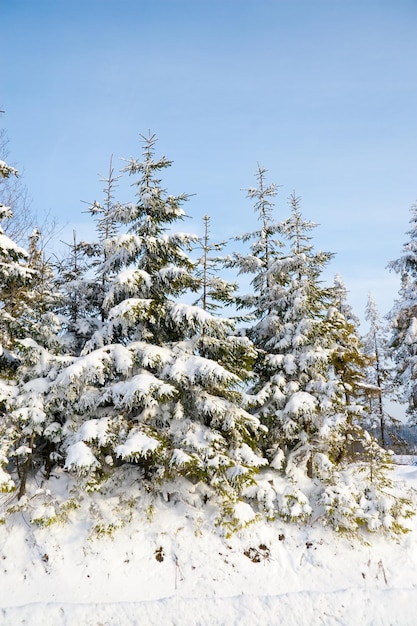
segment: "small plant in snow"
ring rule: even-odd
[[[265,544],[261,544],[257,547],[251,547],[244,551],[244,555],[248,557],[253,563],[259,563],[263,561],[270,560],[270,549]]]
[[[407,519],[414,515],[412,500],[404,491],[401,485],[396,485],[389,474],[392,463],[389,453],[379,447],[376,441],[369,436],[365,438],[367,452],[369,457],[367,462],[351,464],[342,470],[335,470],[332,476],[329,476],[327,485],[324,489],[319,500],[325,510],[324,523],[330,525],[340,532],[356,534],[362,527],[371,532],[381,531],[389,534],[396,535],[408,532]]]
[[[250,505],[241,500],[230,498],[227,500],[223,499],[219,504],[220,514],[217,520],[216,525],[225,531],[226,538],[230,538],[235,533],[244,529],[257,522],[261,519],[260,515],[256,513]]]
[[[159,562],[163,562],[165,558],[165,554],[164,550],[162,546],[161,546],[155,550],[155,559]]]

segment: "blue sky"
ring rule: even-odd
[[[341,274],[350,293],[350,303],[361,318],[369,290],[383,315],[390,309],[398,289],[398,279],[385,269],[388,262],[400,256],[409,226],[410,208],[417,198],[417,2],[413,0],[36,0],[2,0],[0,27],[2,50],[0,105],[7,112],[0,118],[9,135],[12,159],[24,172],[24,179],[39,215],[48,210],[65,227],[64,238],[76,229],[80,237],[92,227],[83,202],[102,198],[99,175],[107,172],[111,153],[118,168],[120,157],[141,156],[140,134],[153,130],[159,138],[159,151],[175,162],[162,181],[170,192],[195,194],[185,206],[192,219],[180,227],[193,232],[201,230],[201,216],[210,214],[214,239],[252,230],[258,223],[243,189],[254,185],[257,162],[268,169],[268,181],[281,185],[276,202],[276,219],[288,216],[287,198],[294,189],[302,198],[303,215],[321,225],[314,231],[315,247],[336,253],[327,275]],[[127,185],[119,190],[122,201],[132,199],[132,189]]]

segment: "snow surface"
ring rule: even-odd
[[[127,625],[228,626],[301,626],[305,625],[340,626],[415,626],[417,617],[417,519],[412,520],[413,531],[397,539],[390,539],[383,535],[364,535],[362,540],[339,536],[319,524],[299,526],[282,522],[257,522],[228,538],[213,529],[208,513],[170,498],[169,503],[162,499],[151,511],[144,506],[132,509],[130,521],[110,535],[91,528],[81,509],[73,512],[66,523],[56,523],[44,528],[29,523],[27,514],[18,514],[0,527],[0,625],[63,626],[123,626]],[[396,474],[410,486],[417,490],[417,466],[396,466]],[[88,500],[90,509],[101,506],[101,518],[115,506],[114,498],[100,498],[94,501],[94,494]],[[63,472],[55,475],[56,482],[64,489],[68,476]]]

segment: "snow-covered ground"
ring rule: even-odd
[[[337,625],[414,626],[417,622],[417,518],[411,521],[413,531],[396,540],[379,535],[369,535],[361,541],[339,536],[319,525],[299,527],[280,522],[255,524],[229,538],[211,530],[198,513],[183,505],[162,502],[151,514],[134,513],[131,522],[110,536],[98,537],[83,519],[82,510],[76,511],[72,521],[64,525],[54,524],[46,528],[30,526],[21,513],[0,528],[0,625],[62,626],[188,625],[267,626]],[[417,467],[403,465],[396,468],[398,476],[417,490]]]

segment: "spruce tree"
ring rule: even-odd
[[[274,286],[271,278],[270,267],[282,244],[278,237],[280,233],[280,224],[273,219],[274,198],[276,197],[278,186],[274,183],[268,185],[266,181],[266,169],[259,165],[256,175],[257,186],[247,189],[247,196],[253,203],[253,207],[260,223],[260,229],[236,236],[235,240],[244,244],[250,244],[250,253],[235,251],[228,261],[228,266],[237,269],[239,276],[252,275],[251,284],[252,292],[245,295],[239,295],[234,299],[238,310],[245,310],[252,319],[257,321],[257,325],[251,325],[248,329],[248,333],[258,343],[262,343],[262,337],[273,333],[274,319],[269,318],[268,313],[271,309],[274,298],[273,290]],[[271,323],[273,328],[268,328]]]
[[[328,316],[334,293],[333,289],[324,287],[320,280],[322,272],[333,256],[329,253],[313,250],[310,233],[317,225],[303,219],[300,209],[300,198],[293,193],[290,198],[291,216],[282,222],[281,231],[288,243],[286,250],[275,259],[270,269],[275,291],[274,313],[279,322],[276,331],[268,340],[265,346],[268,351],[265,361],[267,376],[262,393],[267,396],[259,413],[269,429],[269,445],[284,455],[288,473],[293,464],[306,470],[309,477],[315,474],[314,466],[319,454],[336,454],[331,448],[331,430],[336,431],[343,412],[343,405],[339,384],[331,374],[331,358],[334,346],[332,334],[333,329]]]
[[[389,314],[391,329],[391,338],[390,343],[392,350],[392,355],[396,371],[394,380],[398,399],[407,405],[407,413],[411,424],[417,423],[417,302],[417,203],[411,207],[410,231],[408,231],[409,239],[404,245],[402,255],[396,260],[389,263],[388,267],[400,275],[401,279],[401,286],[399,292],[399,297],[395,302]]]
[[[203,218],[204,224],[204,234],[197,244],[197,250],[201,251],[201,255],[196,262],[195,274],[199,281],[198,288],[199,295],[193,305],[199,305],[203,310],[216,315],[223,313],[225,308],[229,308],[236,302],[236,293],[238,286],[236,282],[231,282],[221,277],[221,272],[227,264],[227,259],[212,253],[218,253],[226,246],[226,242],[211,242],[210,237],[210,219],[206,214]],[[209,358],[218,362],[245,381],[249,380],[256,353],[253,344],[245,335],[235,331],[236,321],[240,320],[239,316],[227,319],[223,318],[226,332],[216,333],[208,333],[203,329],[199,339],[198,350],[200,355]]]
[[[187,198],[186,194],[168,195],[161,186],[160,172],[172,164],[164,157],[154,159],[156,136],[144,137],[143,160],[128,160],[125,172],[135,177],[136,198],[134,202],[116,206],[114,212],[120,232],[102,240],[105,256],[96,267],[99,276],[106,269],[108,279],[103,304],[104,315],[100,326],[85,345],[82,353],[56,373],[46,397],[47,410],[53,414],[59,412],[64,434],[60,449],[65,458],[65,467],[85,480],[89,489],[101,488],[124,469],[133,467],[152,491],[182,476],[192,483],[202,481],[209,493],[220,495],[229,517],[233,520],[233,503],[238,497],[243,485],[253,481],[257,468],[265,463],[257,448],[256,436],[260,421],[245,409],[244,379],[254,352],[249,341],[233,335],[233,322],[215,315],[210,310],[216,299],[228,298],[226,284],[215,286],[208,274],[198,275],[198,267],[188,254],[199,239],[194,235],[173,231],[175,224],[186,216],[181,206]],[[206,290],[206,308],[186,303],[192,293]],[[207,237],[203,242],[203,259],[210,246]]]
[[[0,463],[3,467],[8,466],[8,473],[2,475],[7,489],[17,487],[19,499],[25,494],[28,475],[36,460],[42,465],[49,463],[48,445],[43,432],[49,423],[43,408],[44,389],[40,390],[33,384],[33,379],[49,370],[49,350],[59,352],[59,323],[53,312],[55,296],[52,271],[39,248],[40,233],[36,228],[30,238],[29,252],[18,246],[0,230],[0,253],[1,257],[0,278],[1,357],[0,361],[1,375],[7,381],[7,385],[2,385],[0,403],[2,414],[0,429],[2,450]],[[9,210],[2,206],[2,215],[9,215]]]
[[[95,295],[100,288],[92,272],[91,245],[77,239],[77,233],[73,230],[73,242],[67,245],[67,252],[55,264],[56,287],[60,295],[56,302],[56,311],[59,317],[62,328],[62,345],[66,353],[76,356],[82,353],[86,343],[101,326],[100,308]]]
[[[5,234],[2,224],[5,220],[12,218],[13,214],[11,208],[0,203],[0,325],[0,336],[1,364],[6,367],[17,360],[9,353],[9,349],[13,349],[15,339],[20,333],[19,317],[25,305],[24,299],[21,295],[30,281],[32,273],[28,265],[28,253]],[[0,178],[4,181],[18,176],[17,170],[0,159]]]
[[[345,439],[345,445],[341,447],[338,459],[340,461],[347,456],[352,460],[355,458],[355,449],[363,436],[363,428],[365,424],[364,408],[363,404],[368,386],[366,382],[367,368],[371,359],[366,355],[359,332],[359,319],[353,312],[347,300],[347,291],[342,278],[338,273],[334,278],[333,300],[328,315],[330,332],[333,336],[334,348],[331,354],[331,362],[335,375],[340,382],[344,397],[345,409],[347,418],[344,429]]]
[[[367,369],[367,386],[365,392],[367,397],[370,420],[372,423],[375,419],[379,427],[379,433],[381,446],[385,447],[387,442],[386,431],[387,424],[391,419],[385,408],[384,403],[391,391],[392,364],[389,352],[389,345],[387,324],[382,322],[376,303],[369,293],[365,311],[365,318],[369,324],[369,329],[363,339],[364,347],[370,358],[370,362]]]
[[[84,278],[87,289],[89,306],[103,324],[106,318],[106,311],[104,305],[104,301],[111,281],[114,277],[114,272],[107,262],[111,258],[106,246],[108,241],[115,238],[120,227],[117,216],[120,204],[115,198],[115,191],[122,174],[115,174],[113,163],[113,157],[111,155],[108,175],[100,180],[105,183],[104,191],[104,203],[94,201],[88,208],[90,215],[95,219],[97,240],[92,243],[82,241],[81,248],[86,256],[91,260]]]
[[[115,174],[111,156],[108,176],[100,179],[104,184],[104,202],[100,203],[96,200],[88,206],[88,211],[96,223],[96,237],[94,241],[77,240],[77,233],[73,231],[73,242],[68,245],[68,253],[59,261],[57,269],[58,286],[60,290],[59,310],[64,331],[63,342],[70,354],[79,355],[84,351],[96,332],[100,333],[107,314],[104,303],[114,272],[107,264],[109,254],[106,246],[109,241],[115,238],[120,225],[116,216],[120,204],[115,199],[115,189],[120,176]]]
[[[249,197],[255,200],[255,209],[261,218],[262,230],[239,237],[244,242],[251,241],[250,254],[235,253],[228,263],[238,268],[240,273],[252,273],[253,293],[238,298],[238,305],[251,313],[252,321],[246,331],[258,350],[258,357],[254,367],[256,377],[251,392],[253,411],[268,431],[262,438],[262,445],[271,467],[283,472],[284,484],[276,475],[275,496],[266,485],[255,493],[270,504],[264,505],[271,515],[275,506],[279,514],[288,519],[303,518],[312,511],[307,498],[298,487],[296,477],[300,471],[311,477],[322,473],[325,465],[331,465],[343,439],[339,425],[345,421],[342,389],[333,372],[331,357],[334,346],[334,333],[329,321],[328,313],[332,303],[333,289],[323,287],[320,281],[321,273],[332,257],[331,253],[315,252],[310,242],[310,232],[316,225],[303,219],[300,210],[300,199],[293,194],[290,199],[291,213],[289,218],[276,223],[273,219],[271,198],[276,195],[276,186],[265,185],[265,169],[258,168],[258,189],[250,189]]]
[[[257,380],[252,392],[261,406],[256,412],[270,431],[265,442],[271,462],[290,464],[297,458],[297,464],[302,464],[301,456],[312,474],[314,440],[318,436],[322,411],[338,402],[340,391],[338,385],[330,376],[330,359],[331,337],[328,326],[327,312],[331,304],[333,291],[322,287],[319,280],[322,271],[333,255],[315,251],[310,242],[309,232],[315,227],[314,223],[303,220],[300,210],[300,199],[293,194],[290,199],[291,216],[279,223],[274,223],[270,211],[272,207],[269,203],[265,212],[265,193],[264,170],[259,170],[259,189],[251,191],[250,197],[257,199],[255,210],[261,214],[263,228],[252,246],[253,255],[235,255],[234,261],[241,269],[252,269],[254,294],[240,299],[241,305],[252,306],[255,323],[247,330],[261,354],[255,368]],[[253,235],[247,235],[242,240],[254,239]],[[274,195],[276,187],[270,187]],[[288,242],[285,249],[282,241]]]
[[[8,415],[12,409],[17,390],[16,381],[16,371],[20,363],[20,359],[16,351],[16,337],[24,338],[24,329],[20,321],[20,314],[24,306],[24,299],[20,297],[26,291],[31,278],[31,271],[28,265],[28,253],[5,235],[1,225],[1,221],[11,216],[11,209],[0,204],[0,443],[0,490],[12,490],[15,486],[10,474],[6,469],[9,462],[14,438],[10,430]],[[1,161],[0,166],[0,176],[5,177],[15,174],[14,170]]]
[[[25,295],[33,273],[28,263],[28,252],[5,235],[0,225],[0,257],[1,261],[0,268],[0,344],[4,350],[14,351],[16,339],[24,335],[24,326],[20,320],[25,313],[27,297]],[[0,205],[0,221],[11,214],[10,208]]]

